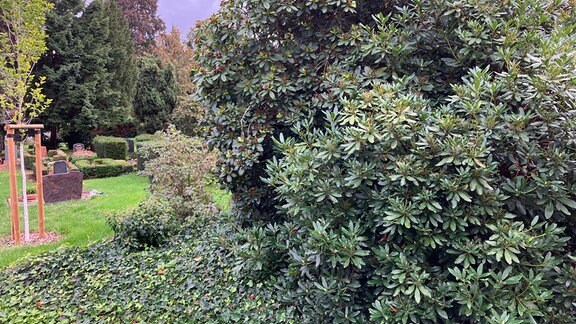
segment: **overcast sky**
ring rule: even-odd
[[[213,13],[219,9],[220,0],[158,0],[158,14],[164,21],[168,32],[174,26],[179,28],[183,37],[187,35],[191,27],[194,26],[196,21],[208,18]]]

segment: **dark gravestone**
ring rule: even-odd
[[[53,166],[54,168],[54,174],[63,174],[68,173],[67,161],[55,161]]]
[[[145,160],[142,156],[138,155],[137,158],[137,170],[139,171],[143,171],[145,166]]]
[[[133,153],[135,152],[135,148],[134,141],[135,140],[127,138],[126,141],[128,145],[128,153]]]
[[[43,185],[44,203],[50,203],[75,199],[81,199],[82,195],[82,188],[83,174],[77,171],[74,171],[63,174],[56,174],[43,176]]]
[[[85,150],[84,144],[81,143],[77,143],[73,145],[73,152],[81,151]]]

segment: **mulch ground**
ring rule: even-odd
[[[49,232],[45,233],[45,238],[41,239],[38,232],[31,232],[29,236],[30,240],[27,242],[24,241],[24,233],[21,233],[21,241],[20,245],[27,245],[25,246],[44,244],[55,242],[61,239],[63,236],[56,233],[51,233]],[[15,244],[10,234],[6,236],[0,237],[0,247],[7,247],[14,246]]]

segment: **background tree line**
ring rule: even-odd
[[[192,57],[190,50],[179,39],[179,30],[173,30],[169,35],[164,32],[164,23],[157,15],[157,0],[95,0],[87,4],[81,0],[50,0],[54,7],[47,15],[46,28],[47,37],[46,44],[48,49],[36,65],[35,74],[38,78],[45,78],[44,92],[53,102],[38,119],[51,131],[49,146],[56,146],[61,139],[70,145],[77,142],[88,143],[95,134],[109,134],[121,136],[131,136],[138,132],[153,132],[162,128],[170,118],[172,112],[179,102],[185,103],[191,84],[184,76],[188,76]]]

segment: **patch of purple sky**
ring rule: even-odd
[[[168,33],[172,27],[176,27],[180,30],[183,40],[189,32],[191,27],[195,26],[196,21],[205,19],[215,12],[219,9],[221,0],[158,0],[158,14],[165,23]]]

